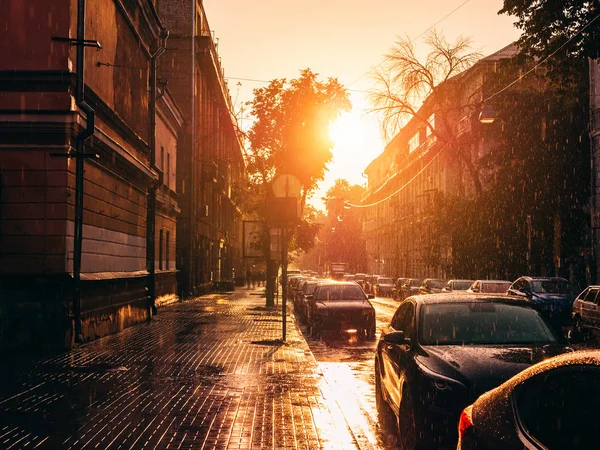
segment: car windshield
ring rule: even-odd
[[[351,300],[364,300],[367,298],[363,291],[359,286],[349,285],[343,285],[341,286],[322,286],[317,293],[317,300],[327,301],[344,300],[344,301]]]
[[[540,293],[563,294],[570,295],[576,293],[574,288],[568,281],[561,279],[549,279],[545,280],[536,280],[532,281],[532,288],[533,292]]]
[[[445,280],[431,279],[426,282],[426,287],[433,288],[441,289],[445,287],[446,282]]]
[[[421,285],[423,283],[423,279],[411,279],[409,282],[409,286],[417,287]]]
[[[423,345],[462,345],[466,344],[483,345],[496,345],[542,343],[551,343],[556,341],[556,337],[541,317],[537,311],[527,307],[502,303],[482,302],[470,303],[439,303],[422,306],[420,316],[420,339]]]
[[[393,284],[393,280],[390,278],[381,278],[378,280],[378,284]]]
[[[511,282],[506,282],[508,283],[482,283],[481,291],[483,292],[490,293],[504,293],[510,288]]]

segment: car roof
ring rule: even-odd
[[[479,280],[474,280],[474,282],[478,282],[493,283],[513,283],[512,281],[506,280],[495,280],[477,279]]]
[[[327,281],[319,283],[319,286],[323,287],[324,286],[359,286],[357,282],[351,281],[345,281],[327,280]]]
[[[498,392],[510,392],[518,385],[530,378],[550,370],[571,366],[592,366],[596,369],[600,368],[600,350],[581,350],[564,354],[547,359],[529,367],[520,372],[495,389],[484,394],[475,402],[479,403],[483,398],[484,400]]]
[[[525,279],[529,281],[535,281],[554,280],[563,280],[568,282],[568,280],[564,278],[560,277],[547,277],[525,276],[521,276],[523,277],[519,277],[519,279]]]
[[[486,303],[493,302],[508,302],[512,304],[517,304],[531,306],[531,303],[525,300],[518,299],[512,296],[501,294],[493,294],[461,292],[459,293],[445,293],[421,295],[409,297],[409,299],[413,299],[415,303],[423,305],[424,304],[453,303],[476,302]]]

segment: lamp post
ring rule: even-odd
[[[270,216],[272,225],[280,227],[282,230],[282,303],[282,341],[286,341],[287,317],[287,252],[288,242],[287,229],[295,224],[299,216],[299,209],[298,199],[300,198],[301,184],[297,178],[291,175],[279,175],[273,180],[272,187],[273,193],[275,197],[271,204]]]

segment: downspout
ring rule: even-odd
[[[81,275],[83,212],[84,184],[84,155],[85,141],[94,134],[95,110],[85,101],[84,64],[84,45],[80,45],[85,38],[85,14],[86,0],[78,0],[77,9],[77,38],[78,44],[76,48],[76,106],[86,114],[86,128],[76,138],[75,194],[74,239],[73,272],[73,310],[75,334],[75,341],[79,343],[83,342],[81,315]]]
[[[160,35],[160,45],[156,52],[151,56],[150,79],[149,120],[149,133],[148,144],[150,148],[150,168],[160,174],[158,181],[150,184],[148,195],[147,214],[147,245],[146,254],[148,277],[148,298],[149,320],[152,316],[157,314],[157,310],[155,302],[156,296],[156,286],[155,277],[156,271],[155,262],[156,248],[155,250],[156,232],[156,207],[157,197],[156,193],[158,188],[163,182],[163,177],[161,169],[156,166],[156,113],[157,91],[157,60],[166,51],[166,43],[169,33],[166,29],[161,28]]]

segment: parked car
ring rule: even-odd
[[[600,350],[590,350],[571,353],[552,358],[530,367],[494,389],[481,396],[461,414],[458,427],[459,433],[458,450],[566,449],[585,449],[598,448],[598,437],[600,433],[600,423],[595,413],[600,410]]]
[[[500,293],[504,294],[509,289],[512,284],[512,281],[502,280],[475,280],[467,291],[475,293]]]
[[[507,294],[527,300],[538,307],[556,326],[564,326],[570,324],[572,307],[577,294],[575,287],[567,279],[556,277],[535,277],[523,276],[514,281],[510,288],[507,290]]]
[[[404,283],[410,279],[404,278],[398,278],[396,281],[392,290],[392,298],[395,300],[403,300],[404,296],[402,291]]]
[[[528,302],[514,300],[505,295],[473,294],[444,294],[416,296],[407,299],[399,306],[388,327],[384,329],[376,349],[375,370],[376,406],[383,426],[398,426],[399,440],[404,448],[427,446],[438,448],[457,441],[457,423],[462,410],[484,392],[495,387],[529,366],[542,360],[571,350],[561,336],[554,330],[541,313]]]
[[[319,335],[328,331],[337,331],[357,334],[370,339],[375,339],[376,326],[375,310],[369,300],[373,295],[367,296],[361,287],[356,282],[334,282],[330,281],[318,284],[309,300],[308,313],[308,323],[311,335]]]
[[[392,278],[386,277],[378,277],[375,282],[373,289],[373,294],[377,296],[384,297],[384,296],[391,297],[392,293],[392,290],[394,286],[394,282]]]
[[[600,290],[600,285],[592,285],[583,290],[577,297],[572,308],[572,321],[573,327],[568,336],[577,341],[586,338],[592,332],[600,331],[600,298],[599,294]]]
[[[441,293],[447,282],[446,280],[442,279],[433,279],[429,278],[424,280],[419,288],[419,294],[423,295],[428,294],[434,294]]]
[[[474,280],[453,279],[448,281],[442,290],[442,292],[448,292],[467,291],[471,286]]]
[[[314,279],[309,279],[301,283],[300,290],[296,292],[296,295],[294,299],[294,310],[296,314],[301,321],[305,322],[307,318],[307,311],[309,299],[312,295],[316,286],[320,283],[320,280]]]
[[[423,278],[408,278],[405,282],[402,288],[402,298],[399,300],[403,300],[408,297],[414,295],[418,295],[420,287],[423,282]]]

